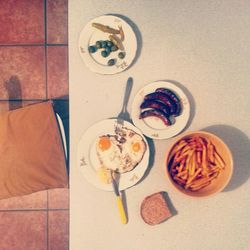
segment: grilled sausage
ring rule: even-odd
[[[177,108],[175,103],[169,96],[164,93],[158,92],[152,92],[154,93],[147,94],[144,98],[144,100],[155,100],[160,101],[165,104],[165,105],[169,107],[170,111],[170,114],[175,114]]]
[[[167,106],[163,103],[159,101],[155,100],[144,100],[140,106],[141,109],[143,109],[147,108],[161,110],[163,112],[168,116],[170,115],[170,110],[169,106]]]
[[[169,89],[165,88],[157,88],[156,91],[157,92],[163,93],[167,95],[170,99],[174,101],[176,105],[176,110],[175,114],[172,114],[177,116],[180,115],[181,111],[181,102],[180,100],[174,92]]]
[[[150,110],[146,110],[142,112],[141,111],[139,118],[142,119],[148,117],[153,116],[157,117],[162,120],[164,124],[168,126],[172,125],[171,120],[169,118],[163,111],[155,109],[148,109]]]

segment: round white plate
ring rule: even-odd
[[[96,170],[100,165],[99,161],[96,154],[95,142],[99,136],[107,134],[114,134],[114,128],[116,119],[107,119],[96,123],[87,129],[87,130],[82,136],[78,145],[77,160],[77,164],[86,180],[98,188],[107,191],[113,191],[112,184],[108,184],[102,183],[97,175]],[[119,186],[119,190],[123,190],[128,188],[134,185],[143,177],[146,170],[148,166],[149,160],[149,147],[147,141],[143,135],[140,130],[130,123],[125,121],[123,126],[131,129],[142,136],[146,144],[146,150],[143,157],[141,162],[131,171],[120,175]]]
[[[135,57],[137,48],[137,42],[135,34],[133,30],[129,24],[125,21],[119,17],[111,15],[104,15],[96,18],[87,23],[87,24],[83,29],[80,34],[79,41],[79,52],[81,57],[86,65],[94,72],[102,74],[115,74],[125,70],[131,65]],[[125,40],[122,42],[126,55],[124,59],[118,58],[118,54],[121,50],[115,52],[111,52],[109,56],[104,59],[101,55],[102,48],[98,50],[94,53],[89,53],[88,47],[95,44],[97,40],[109,40],[108,36],[111,34],[105,33],[98,29],[92,26],[92,23],[98,23],[106,25],[117,30],[119,25],[123,28]],[[107,65],[108,60],[113,58],[117,60],[116,64],[112,66]]]
[[[190,113],[190,105],[189,101],[187,97],[181,89],[172,83],[164,81],[158,81],[147,85],[140,90],[136,95],[133,102],[132,107],[132,111],[131,116],[134,124],[141,130],[143,134],[153,139],[165,139],[170,138],[176,135],[182,131],[185,127],[189,119]],[[180,115],[175,118],[175,123],[170,126],[166,126],[159,118],[155,117],[148,117],[143,119],[139,119],[140,114],[141,110],[140,111],[140,106],[144,99],[144,96],[155,91],[159,87],[167,88],[173,91],[179,97],[182,104],[182,111]]]

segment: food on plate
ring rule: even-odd
[[[108,65],[111,66],[115,64],[115,59],[111,59],[108,61]]]
[[[140,114],[139,118],[142,119],[149,117],[156,117],[163,121],[164,124],[168,126],[174,124],[175,119],[172,117],[176,117],[180,115],[182,110],[182,105],[181,101],[175,93],[171,90],[167,88],[158,88],[153,92],[149,93],[145,95],[143,101],[140,106]]]
[[[113,41],[113,44],[117,46],[120,50],[123,50],[124,49],[122,43],[121,39],[118,37],[114,35],[109,35],[109,38],[112,43]]]
[[[176,110],[176,105],[174,101],[168,97],[165,93],[158,92],[155,92],[147,94],[144,98],[146,100],[157,100],[161,102],[165,105],[169,107],[170,111],[171,114],[175,114]]]
[[[223,159],[213,143],[207,138],[201,136],[195,135],[197,136],[190,136],[180,140],[174,147],[171,152],[171,157],[168,165],[168,169],[173,180],[178,184],[185,189],[192,191],[197,191],[210,185],[214,179],[218,177],[221,171],[225,170],[225,163]]]
[[[89,46],[89,52],[91,53],[95,53],[97,50],[96,46]]]
[[[99,160],[100,166],[102,168],[110,169],[120,173],[124,173],[133,170],[141,161],[146,150],[146,144],[144,140],[141,135],[130,129],[124,127],[119,134],[119,137],[122,136],[123,140],[119,139],[117,134],[112,134],[103,135],[98,137],[95,143],[97,156]]]
[[[92,23],[92,26],[104,32],[105,33],[116,34],[120,34],[120,28],[119,30],[112,28],[107,25],[105,25],[98,23]]]
[[[174,92],[168,89],[164,88],[157,88],[156,91],[157,92],[163,93],[167,95],[175,104],[176,105],[176,109],[174,113],[174,115],[178,116],[180,114],[181,110],[181,104],[180,100]]]
[[[97,169],[97,175],[101,182],[105,184],[110,184],[112,182],[111,171],[108,169],[104,167],[101,167]]]
[[[104,59],[105,58],[109,57],[111,53],[116,51],[118,50],[122,50],[122,51],[118,53],[117,57],[120,59],[124,59],[126,54],[124,51],[124,47],[122,42],[124,41],[125,37],[124,32],[122,26],[118,26],[118,29],[116,29],[112,28],[107,25],[105,25],[98,23],[92,23],[92,26],[97,29],[105,33],[109,33],[109,37],[108,35],[109,40],[100,40],[96,41],[94,45],[90,45],[88,48],[89,52],[92,54],[98,51],[99,50],[101,50],[101,55]],[[115,57],[114,59],[110,59],[107,63],[108,66],[112,66],[116,64],[117,61]]]
[[[141,109],[145,109],[149,108],[152,109],[161,110],[168,118],[170,115],[170,110],[169,106],[168,106],[161,102],[157,100],[151,100],[145,99],[147,100],[144,100],[140,106]]]
[[[118,47],[114,45],[111,47],[111,51],[114,52],[118,50]]]
[[[141,216],[144,221],[148,224],[151,225],[155,225],[160,223],[164,221],[172,216],[172,214],[170,210],[164,197],[164,193],[162,192],[158,192],[146,197],[142,202],[141,207]]]
[[[125,58],[125,54],[126,56],[125,52],[119,52],[118,55],[119,58],[121,59]]]
[[[121,25],[118,26],[119,30],[120,34],[119,32],[120,36],[121,41],[124,41],[125,37],[125,35],[123,29]]]
[[[139,118],[142,119],[149,117],[155,116],[156,117],[163,121],[164,124],[168,126],[170,126],[172,123],[168,116],[163,112],[164,111],[154,109],[150,109],[148,110],[142,111],[140,114]]]
[[[101,52],[101,54],[103,57],[107,57],[109,55],[107,51],[105,50]]]

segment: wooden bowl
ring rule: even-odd
[[[215,194],[223,190],[229,182],[232,176],[233,170],[233,160],[232,155],[227,145],[218,137],[214,134],[202,131],[195,132],[190,132],[183,135],[177,138],[172,144],[169,148],[166,154],[165,167],[167,174],[169,180],[173,187],[181,193],[188,196],[193,197],[207,197]],[[193,137],[194,136],[199,136],[209,140],[213,143],[217,151],[225,162],[225,168],[221,170],[217,178],[213,179],[209,185],[201,189],[196,191],[192,191],[183,187],[174,180],[171,175],[169,171],[169,162],[173,154],[172,150],[177,143],[182,139],[189,137]]]

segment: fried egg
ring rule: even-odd
[[[133,170],[138,164],[142,159],[146,149],[146,144],[142,137],[134,131],[130,129],[123,128],[122,135],[123,133],[123,140],[118,140],[117,135],[104,135],[99,137],[96,142],[96,148],[97,154],[101,167],[103,167],[114,170],[120,173],[124,173]]]
[[[120,167],[119,166],[121,163],[120,151],[114,136],[106,135],[104,136],[102,136],[97,139],[96,146],[97,155],[100,162],[101,166],[109,169],[116,170]]]

